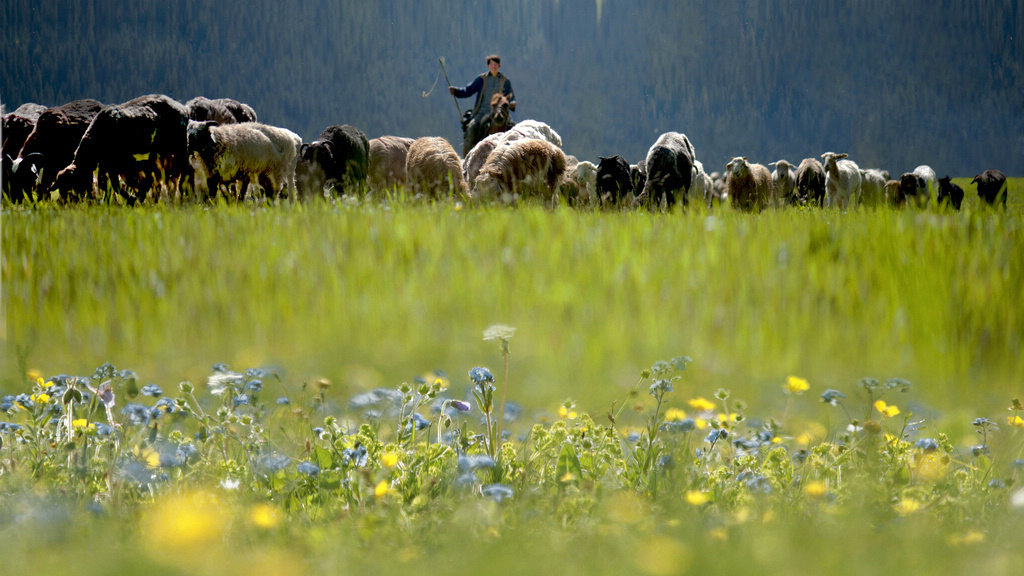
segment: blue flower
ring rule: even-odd
[[[994,489],[1001,489],[1005,488],[1005,484],[1003,480],[999,479],[993,479],[988,483],[988,487]]]
[[[100,436],[107,436],[113,433],[113,428],[107,424],[100,422],[96,422],[95,425],[96,429],[96,433]]]
[[[971,424],[977,427],[988,428],[995,430],[999,429],[989,418],[980,417],[975,419]]]
[[[514,496],[514,491],[510,486],[503,484],[496,483],[482,486],[482,493],[484,497],[490,498],[499,503]]]
[[[360,444],[356,444],[356,446],[350,449],[346,449],[342,452],[342,456],[344,457],[347,464],[353,464],[358,467],[365,467],[368,460],[368,456],[367,449]]]
[[[720,439],[727,439],[729,435],[728,429],[721,428],[719,429],[713,429],[708,435],[705,440],[706,443],[713,444]]]
[[[134,403],[128,403],[122,409],[121,414],[127,417],[129,424],[137,426],[143,426],[147,425],[153,417],[151,409],[140,404]],[[157,416],[159,416],[159,410],[157,410]]]
[[[660,401],[666,393],[674,391],[671,381],[666,379],[661,379],[656,381],[650,386],[649,391],[650,395]]]
[[[245,391],[252,392],[256,393],[261,391],[263,387],[263,382],[259,379],[252,379],[247,382],[243,388]]]
[[[668,421],[663,423],[659,426],[659,430],[671,433],[679,433],[690,432],[696,428],[695,420],[692,418],[684,418],[686,419],[675,421]]]
[[[374,406],[384,404],[398,406],[402,401],[402,395],[398,390],[379,388],[374,390],[358,394],[350,399],[349,404],[349,409],[355,411],[362,410]]]
[[[483,468],[494,468],[496,464],[494,460],[489,455],[473,455],[469,456],[460,456],[458,459],[458,467],[459,471],[464,473],[474,471]]]
[[[989,447],[986,445],[976,445],[971,447],[972,454],[975,456],[980,456],[989,453]]]
[[[317,476],[320,472],[320,468],[316,465],[309,461],[304,461],[297,464],[296,468],[299,473],[309,476]]]
[[[290,404],[290,400],[286,397],[282,396],[283,397],[278,397],[274,402],[278,405],[286,405]]]
[[[847,398],[847,396],[841,392],[833,389],[827,389],[822,393],[821,397],[821,401],[828,404],[832,406],[837,406],[839,400]]]
[[[164,412],[164,413],[173,414],[179,411],[179,409],[175,401],[170,398],[165,397],[159,399],[156,403],[155,408],[156,408]]]
[[[162,389],[156,384],[149,383],[144,386],[140,389],[140,394],[157,398],[159,398],[163,393]]]
[[[251,405],[251,399],[249,395],[245,394],[239,394],[238,396],[234,397],[233,402],[235,407],[243,405]]]
[[[675,465],[674,458],[671,453],[667,453],[660,456],[657,463],[658,468],[665,470],[670,470],[674,469]]]
[[[939,446],[935,440],[931,438],[925,438],[918,440],[914,446],[925,451],[933,451],[937,450]]]
[[[735,478],[739,481],[744,482],[747,488],[752,491],[767,494],[772,492],[772,487],[770,481],[766,476],[749,471],[743,471]]]
[[[484,367],[475,367],[469,371],[469,377],[477,386],[481,386],[484,384],[494,384],[494,377],[488,369]]]
[[[258,466],[266,472],[271,473],[275,473],[285,468],[290,464],[291,460],[288,456],[275,452],[269,452],[261,455],[257,462]]]
[[[217,363],[211,366],[211,371],[215,373],[225,373],[229,371],[229,368],[227,364],[220,362],[222,363]]]

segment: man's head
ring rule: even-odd
[[[486,60],[488,68],[491,74],[497,74],[499,69],[501,65],[500,57],[497,55],[489,55]]]

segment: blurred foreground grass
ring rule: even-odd
[[[755,401],[764,385],[795,371],[824,384],[838,387],[866,376],[907,378],[927,390],[939,409],[1004,400],[1023,379],[1024,287],[1020,204],[1005,213],[979,210],[956,214],[881,210],[850,213],[790,210],[746,217],[724,209],[712,214],[581,213],[569,210],[457,210],[451,206],[390,208],[313,204],[299,207],[249,208],[48,209],[4,213],[2,286],[6,315],[3,390],[20,387],[19,355],[30,369],[82,373],[106,361],[136,371],[142,379],[166,385],[205,373],[217,361],[239,369],[276,364],[297,380],[325,376],[340,396],[378,386],[392,386],[434,368],[459,376],[474,365],[494,362],[495,351],[479,337],[487,325],[501,322],[519,329],[513,346],[513,393],[528,404],[550,404],[571,396],[587,409],[602,410],[634,382],[635,373],[654,359],[686,354],[696,359],[688,378],[694,386],[726,386]]]

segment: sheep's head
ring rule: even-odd
[[[750,165],[747,157],[734,157],[726,166],[727,172],[737,178],[747,177],[751,173]]]

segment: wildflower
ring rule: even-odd
[[[196,554],[199,548],[217,546],[222,540],[228,526],[228,517],[221,508],[217,498],[203,491],[179,496],[166,497],[147,513],[144,522],[144,533],[148,536],[142,540],[157,553],[176,557],[182,554]]]
[[[219,484],[221,488],[230,491],[236,490],[240,487],[240,482],[238,479],[226,478],[221,480]]]
[[[983,429],[999,430],[995,423],[988,419],[989,418],[980,417],[975,419],[972,423],[973,426],[979,427]]]
[[[429,427],[432,422],[417,412],[414,412],[403,430],[407,433],[411,433],[414,427],[417,432],[423,430]]]
[[[674,433],[678,433],[689,432],[695,429],[696,425],[694,419],[690,418],[685,418],[681,420],[672,420],[664,422],[659,426],[659,430]]]
[[[496,464],[494,460],[489,455],[482,455],[459,456],[458,460],[458,468],[460,472],[466,472],[486,468],[494,468]]]
[[[977,457],[978,456],[984,455],[989,453],[989,447],[986,445],[976,445],[971,447],[972,454]]]
[[[383,467],[390,468],[396,466],[399,460],[398,454],[393,452],[387,452],[381,456],[380,462]]]
[[[820,481],[810,481],[805,485],[804,490],[807,496],[813,498],[817,498],[823,496],[827,493],[827,487],[825,483]]]
[[[160,397],[163,393],[162,389],[156,384],[149,383],[144,386],[140,389],[140,394],[143,395],[151,396],[156,398]]]
[[[459,400],[451,400],[450,403],[457,411],[462,412],[466,412],[471,409],[471,405],[467,402]]]
[[[356,444],[353,448],[346,449],[342,452],[342,456],[345,458],[346,464],[353,464],[358,467],[365,467],[368,459],[368,453],[366,448],[360,444]]]
[[[685,499],[687,503],[693,506],[700,506],[709,502],[710,498],[706,492],[696,490],[692,490],[686,492]]]
[[[723,428],[718,428],[712,430],[705,439],[705,443],[713,444],[720,439],[727,439],[729,434],[728,430]]]
[[[924,438],[917,441],[914,445],[918,448],[924,451],[934,451],[938,449],[938,444],[934,439],[930,438]]]
[[[490,326],[484,330],[483,336],[483,340],[487,341],[492,340],[500,340],[505,341],[509,340],[513,337],[516,330],[514,327],[500,324],[496,324]]]
[[[847,396],[841,392],[833,389],[827,389],[821,396],[821,401],[828,404],[832,406],[837,406],[839,400],[847,398]]]
[[[921,509],[922,503],[912,498],[905,498],[898,502],[895,507],[895,511],[901,516],[905,516],[913,513]]]
[[[988,487],[994,489],[1001,489],[1005,488],[1005,482],[1000,479],[993,479],[988,483]]]
[[[285,468],[290,464],[291,460],[288,456],[275,452],[268,452],[261,455],[257,461],[258,466],[266,473],[275,473]]]
[[[514,492],[512,488],[504,484],[496,483],[482,486],[481,492],[484,497],[490,498],[496,502],[499,503],[514,496]]]
[[[916,473],[918,478],[925,482],[933,483],[938,481],[944,476],[945,468],[943,461],[934,451],[927,451],[916,460]]]
[[[808,381],[802,378],[790,375],[787,379],[786,383],[783,385],[783,389],[786,394],[797,395],[801,394],[810,388]]]
[[[45,404],[49,402],[51,398],[48,394],[42,393],[38,394],[33,394],[30,399],[32,403]]]
[[[290,400],[286,397],[282,396],[283,397],[279,397],[275,400],[275,404],[280,405],[286,405],[290,404]]]
[[[494,377],[488,369],[484,367],[475,367],[469,371],[469,377],[478,389],[482,392],[485,388],[489,386],[491,390],[495,389],[492,384],[494,383]]]
[[[578,416],[578,412],[569,410],[570,409],[563,405],[558,407],[558,414],[560,418],[565,419],[576,419]]]
[[[375,487],[374,491],[374,495],[378,498],[384,497],[390,492],[390,488],[389,484],[387,480],[381,480]]]
[[[320,468],[315,464],[309,461],[304,461],[297,464],[296,468],[299,473],[304,475],[313,477],[317,476],[320,472]]]
[[[956,546],[977,544],[985,541],[985,535],[983,532],[976,530],[970,530],[964,534],[950,537],[950,543]]]
[[[901,413],[898,407],[894,405],[888,405],[882,400],[877,400],[874,404],[874,408],[885,417],[892,417]]]
[[[1019,416],[1015,415],[1013,416],[1007,417],[1008,425],[1019,428],[1024,428],[1024,420]]]
[[[37,377],[37,385],[41,388],[49,388],[55,385],[52,380],[48,380],[44,381],[43,377]]]
[[[255,505],[250,511],[249,518],[254,526],[264,529],[270,529],[276,527],[280,522],[280,517],[276,508],[266,503]]]
[[[159,452],[151,446],[136,446],[134,449],[134,455],[139,462],[150,468],[156,468],[160,466],[161,462],[161,458]]]
[[[666,412],[665,417],[666,421],[680,421],[686,418],[686,414],[683,410],[676,408],[669,408]]]
[[[700,412],[712,412],[715,408],[715,404],[702,397],[698,397],[689,401],[689,405]]]
[[[673,387],[670,380],[661,379],[654,382],[650,387],[649,392],[651,396],[659,400],[667,393],[673,391]]]

